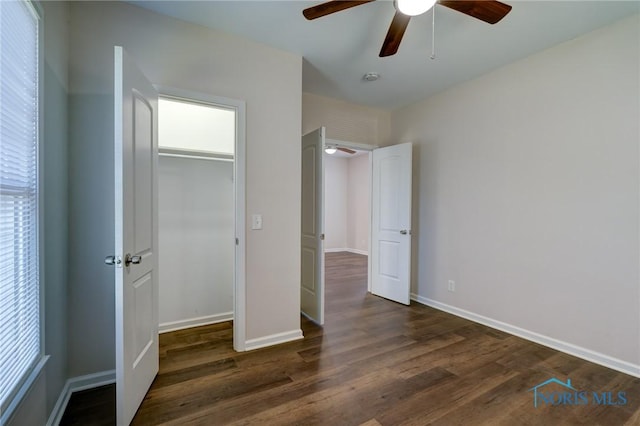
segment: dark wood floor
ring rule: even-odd
[[[331,253],[327,255],[326,325],[322,328],[302,318],[303,340],[251,352],[237,353],[232,350],[232,324],[226,323],[163,334],[160,339],[160,372],[133,421],[133,425],[367,425],[624,425],[640,425],[640,380],[466,320],[417,304],[406,307],[366,293],[366,258],[355,254]],[[532,388],[552,377],[565,381],[569,378],[576,389],[590,392],[626,392],[627,405],[534,406]],[[113,387],[97,391],[108,401],[102,411],[84,394],[81,400],[73,396],[62,424],[94,425],[113,423]],[[77,417],[93,413],[99,418]]]

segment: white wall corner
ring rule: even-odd
[[[301,328],[296,330],[286,332],[278,333],[254,339],[250,339],[245,342],[245,350],[252,350],[284,343],[301,339],[304,337]]]
[[[490,327],[525,339],[580,358],[629,375],[640,378],[640,364],[635,364],[622,360],[585,348],[566,342],[562,341],[481,315],[446,304],[412,293],[411,294],[411,299],[419,303]]]
[[[115,383],[116,378],[114,369],[107,371],[71,378],[67,380],[57,400],[46,424],[46,426],[58,426],[63,416],[72,393]]]

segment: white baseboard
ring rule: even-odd
[[[434,308],[505,332],[583,359],[618,371],[636,377],[640,377],[640,365],[630,363],[598,352],[556,339],[487,317],[424,297],[411,293],[411,299],[417,302]]]
[[[227,312],[218,314],[170,322],[159,324],[159,332],[160,334],[183,329],[219,323],[233,320],[233,312]]]
[[[356,249],[346,248],[334,248],[330,249],[325,249],[324,251],[325,253],[342,252],[347,252],[368,256],[368,251]]]
[[[46,424],[48,426],[58,426],[61,420],[72,393],[114,383],[116,379],[115,374],[115,370],[110,370],[102,372],[71,378],[67,380],[52,411]]]
[[[284,332],[262,337],[248,340],[245,343],[245,349],[247,351],[261,348],[274,345],[288,342],[301,339],[303,338],[302,330],[298,329],[293,331]]]
[[[351,253],[363,255],[368,256],[368,251],[356,249],[347,249],[347,251]]]
[[[341,252],[348,251],[348,249],[346,248],[325,248],[324,251],[326,253]]]

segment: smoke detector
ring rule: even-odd
[[[368,72],[363,76],[363,80],[368,81],[374,81],[378,80],[380,76],[378,73],[374,72]]]

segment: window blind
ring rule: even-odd
[[[41,330],[39,268],[38,209],[38,192],[39,64],[38,41],[39,21],[33,6],[25,1],[0,1],[0,414],[6,410],[41,356]]]

